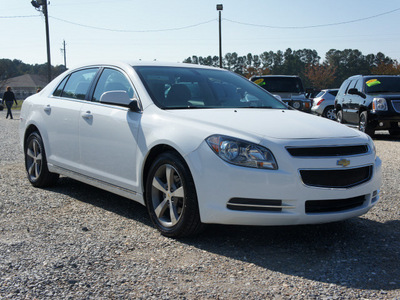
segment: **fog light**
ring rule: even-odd
[[[379,198],[379,190],[377,190],[372,193],[371,203],[375,203]]]
[[[381,127],[383,127],[384,123],[383,125],[383,122],[380,122],[379,125]]]

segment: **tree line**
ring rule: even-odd
[[[295,50],[289,48],[285,51],[266,51],[258,55],[254,55],[250,53],[244,56],[240,56],[235,52],[225,54],[222,60],[223,68],[227,69],[249,78],[254,75],[296,75],[301,77],[306,87],[317,89],[340,87],[341,83],[347,78],[354,75],[385,74],[396,75],[400,74],[400,67],[398,61],[387,56],[382,53],[363,55],[361,51],[353,49],[338,50],[334,49],[329,50],[325,55],[325,59],[321,62],[321,58],[318,54],[316,50],[307,49]],[[201,57],[193,56],[186,59],[182,62],[219,67],[219,56],[213,56]]]
[[[236,52],[230,53],[226,53],[222,60],[223,68],[230,70],[249,78],[254,75],[296,75],[301,77],[306,87],[318,89],[339,87],[344,80],[352,75],[385,74],[397,75],[400,74],[400,66],[398,61],[387,56],[382,53],[363,55],[361,51],[354,49],[337,50],[332,48],[325,54],[325,58],[321,63],[321,59],[316,50],[307,49],[295,50],[288,48],[284,52],[280,50],[276,52],[268,51],[254,55],[250,53],[241,57]],[[0,82],[10,78],[26,74],[35,74],[47,76],[47,63],[41,64],[26,64],[19,60],[0,59]],[[219,56],[193,56],[186,59],[182,62],[219,67]],[[52,66],[52,74],[54,78],[66,70],[62,64],[57,66]]]
[[[26,74],[30,74],[43,75],[47,79],[47,63],[41,64],[35,64],[33,65],[24,63],[20,60],[14,59],[15,60],[5,59],[0,59],[0,82],[11,78]],[[60,65],[56,66],[52,66],[52,74],[54,78],[66,70],[65,65]]]

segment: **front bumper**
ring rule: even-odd
[[[307,112],[311,112],[312,103],[311,102],[309,99],[282,99],[283,102],[292,107],[300,111]]]
[[[364,214],[379,201],[379,191],[381,183],[381,162],[379,158],[374,159],[373,154],[352,158],[353,167],[365,165],[367,161],[373,164],[373,174],[369,181],[350,188],[323,188],[307,186],[301,180],[299,170],[312,168],[319,169],[333,169],[332,165],[336,165],[338,158],[311,159],[307,158],[303,159],[293,158],[288,154],[282,153],[276,156],[279,170],[262,170],[242,167],[231,165],[223,161],[212,152],[204,142],[199,148],[186,157],[193,176],[197,192],[201,219],[202,223],[209,223],[239,225],[289,225],[323,223],[342,220]],[[342,203],[348,201],[345,199],[363,199],[355,206],[351,205],[340,211],[313,211],[306,208],[312,200],[321,205],[330,200]],[[255,209],[237,209],[237,202],[241,203],[249,199],[251,205],[259,203],[252,200],[262,200],[260,205],[273,206],[278,209],[265,210]],[[278,153],[270,148],[275,155]],[[270,200],[277,200],[281,202],[276,202]]]

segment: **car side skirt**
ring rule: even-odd
[[[62,175],[63,175],[76,180],[93,186],[110,192],[121,196],[135,201],[141,203],[139,204],[145,205],[143,195],[131,190],[99,180],[95,178],[84,175],[52,164],[48,164],[48,168],[50,172],[56,173]]]

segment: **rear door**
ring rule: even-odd
[[[79,127],[78,122],[81,108],[85,101],[86,96],[98,70],[98,68],[89,68],[80,70],[69,75],[61,82],[51,97],[47,98],[43,108],[43,119],[46,129],[43,133],[44,137],[48,142],[46,150],[49,164],[50,163],[60,167],[76,171],[79,169]]]

